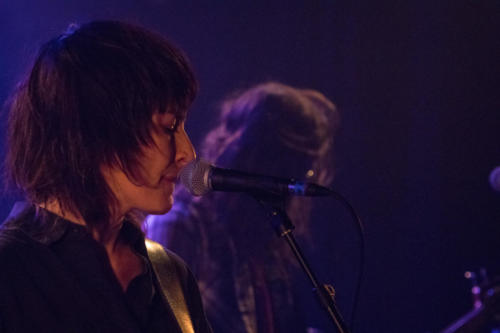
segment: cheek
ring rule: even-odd
[[[156,149],[148,149],[148,151],[145,151],[143,160],[141,158],[141,163],[143,171],[143,175],[148,179],[154,179],[158,177],[158,174],[162,174],[171,162],[171,154],[167,151],[161,150],[161,147],[157,147]]]
[[[173,161],[173,157],[175,153],[175,148],[173,139],[170,134],[165,134],[161,137],[156,136],[154,139],[156,145],[148,149],[149,157],[152,161],[159,164],[163,163],[164,164],[168,164]]]

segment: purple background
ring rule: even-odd
[[[320,90],[337,104],[343,118],[337,141],[337,173],[334,186],[348,197],[358,210],[366,226],[367,250],[365,282],[362,290],[356,332],[437,332],[470,308],[469,283],[462,278],[464,270],[485,267],[494,275],[500,274],[500,194],[490,189],[487,180],[489,172],[500,163],[500,46],[500,1],[482,1],[388,1],[289,1],[268,3],[257,1],[76,0],[72,1],[55,0],[49,1],[17,0],[0,3],[0,102],[4,100],[29,63],[39,44],[64,30],[69,23],[114,18],[129,20],[160,31],[187,52],[198,74],[201,88],[187,125],[195,146],[213,123],[217,103],[230,92],[270,79],[297,86]],[[319,234],[318,243],[325,248],[323,261],[328,267],[326,279],[334,282],[338,292],[340,309],[348,317],[356,269],[357,238],[349,218],[343,217],[327,224],[323,221],[317,224],[330,230]],[[15,197],[3,194],[0,203],[1,218],[5,217]],[[322,216],[336,216],[340,206],[323,204],[320,208]]]

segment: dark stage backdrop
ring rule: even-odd
[[[337,172],[334,186],[348,197],[357,208],[366,226],[367,251],[366,271],[355,332],[436,332],[470,308],[469,285],[462,276],[465,270],[485,267],[494,275],[500,274],[500,194],[490,189],[487,180],[489,172],[500,163],[500,65],[500,2],[496,0],[452,1],[288,1],[284,2],[228,1],[107,0],[50,1],[17,0],[0,4],[0,100],[4,101],[12,87],[30,62],[38,44],[59,33],[70,23],[112,18],[130,20],[160,31],[184,49],[194,63],[201,85],[200,94],[190,114],[188,129],[196,145],[214,121],[217,103],[230,92],[267,80],[276,80],[296,86],[318,89],[334,101],[341,111],[342,123],[337,142]],[[317,216],[341,216],[330,221],[319,219],[318,225],[329,230],[318,234],[317,242],[324,250],[325,278],[336,284],[341,311],[348,317],[357,266],[357,238],[350,220],[340,212],[341,206],[321,204]],[[4,217],[15,198],[4,193],[1,198],[0,213]]]

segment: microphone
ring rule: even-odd
[[[332,195],[332,191],[325,187],[312,183],[299,182],[293,179],[285,179],[276,177],[260,175],[234,170],[215,167],[203,159],[196,159],[184,167],[181,171],[179,177],[181,182],[193,196],[200,196],[212,191],[237,192],[245,192],[256,195],[267,195],[284,196],[288,195],[309,196],[328,196]]]
[[[489,183],[493,190],[498,191],[500,192],[500,165],[492,170],[489,176]]]

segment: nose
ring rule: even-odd
[[[175,134],[175,162],[178,168],[180,169],[189,163],[196,158],[196,154],[193,146],[190,140],[188,135],[184,129],[185,128],[180,128]]]

